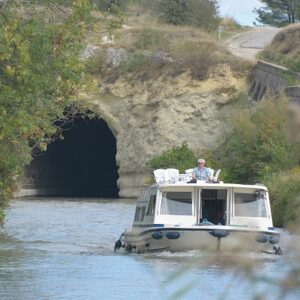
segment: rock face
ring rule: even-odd
[[[146,167],[145,162],[154,156],[174,146],[179,146],[185,141],[190,148],[200,155],[203,150],[215,148],[221,141],[225,130],[221,118],[230,116],[234,100],[239,92],[247,90],[246,77],[234,75],[228,66],[223,65],[211,71],[209,79],[203,81],[193,80],[188,72],[174,78],[163,76],[154,80],[150,80],[143,82],[139,80],[130,80],[121,77],[113,83],[102,82],[101,78],[97,79],[101,95],[98,99],[89,100],[91,107],[96,112],[106,121],[116,137],[117,143],[117,163],[119,167],[119,178],[118,182],[121,197],[134,197],[138,195],[139,187],[150,182],[152,177],[151,171]]]

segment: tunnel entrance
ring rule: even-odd
[[[34,189],[38,195],[92,197],[106,197],[111,198],[118,197],[118,189],[117,185],[118,173],[116,162],[116,139],[105,121],[101,119],[91,119],[75,118],[72,126],[70,129],[63,131],[63,139],[55,141],[49,145],[47,150],[34,156],[32,161],[26,169],[25,176],[26,179],[25,188]]]

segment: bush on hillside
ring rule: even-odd
[[[186,42],[176,46],[172,51],[172,55],[177,58],[177,61],[181,62],[183,68],[190,70],[192,77],[200,80],[204,80],[208,77],[210,68],[218,63],[216,59],[215,54],[217,50],[217,45],[213,42],[202,43],[194,42]]]
[[[277,102],[267,99],[256,105],[258,106],[254,110],[249,109],[241,112],[233,119],[233,126],[232,131],[228,134],[224,143],[216,150],[215,155],[218,159],[221,167],[226,169],[226,181],[242,183],[253,183],[262,182],[265,177],[276,173],[280,171],[287,170],[297,165],[297,157],[296,153],[297,145],[288,139],[286,124],[287,124],[288,110],[286,98]]]
[[[230,31],[239,31],[243,29],[243,26],[236,21],[233,17],[223,17],[220,22],[220,25],[224,26],[225,30]]]
[[[178,25],[187,25],[199,27],[209,30],[215,29],[218,26],[219,22],[217,1],[203,0],[154,0],[151,7],[154,12],[162,22],[169,24]]]
[[[192,167],[196,164],[197,158],[191,149],[189,149],[186,143],[184,143],[180,146],[171,148],[172,149],[167,150],[162,153],[157,155],[147,162],[147,167],[148,165],[151,169],[168,168],[173,168],[178,169],[182,174],[187,169],[188,169]]]
[[[133,43],[133,47],[136,49],[142,50],[159,51],[169,51],[170,49],[170,40],[167,34],[167,33],[164,32],[160,30],[149,28],[143,28],[142,30],[137,32],[135,35],[135,39]]]
[[[107,65],[106,58],[106,51],[102,50],[98,50],[98,51],[86,60],[85,63],[86,71],[90,73],[91,74],[100,74],[106,66]]]
[[[265,178],[264,183],[268,188],[271,202],[274,226],[281,227],[289,225],[295,223],[295,221],[299,221],[299,215],[298,215],[300,204],[300,171],[299,167],[289,171],[283,171],[276,174],[267,178]]]

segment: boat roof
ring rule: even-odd
[[[258,189],[267,191],[267,189],[264,185],[260,184],[246,184],[226,183],[220,182],[216,183],[208,182],[203,182],[199,181],[196,183],[190,183],[182,182],[170,183],[154,184],[153,187],[163,188],[172,187],[194,187],[211,188],[215,188],[219,189],[224,188],[241,188]]]

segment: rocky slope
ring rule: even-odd
[[[137,195],[139,187],[150,182],[152,177],[151,171],[146,167],[145,162],[152,157],[171,147],[180,145],[184,142],[199,155],[206,149],[212,149],[221,142],[225,130],[222,118],[229,118],[233,111],[237,96],[240,92],[247,90],[247,76],[233,73],[230,67],[226,65],[219,65],[210,70],[209,78],[204,81],[192,79],[188,71],[176,77],[162,76],[154,80],[140,81],[121,77],[113,83],[104,82],[99,76],[98,83],[101,95],[98,99],[90,100],[91,108],[96,111],[109,125],[117,140],[117,163],[119,167],[119,178],[118,182],[121,197],[133,197]]]

